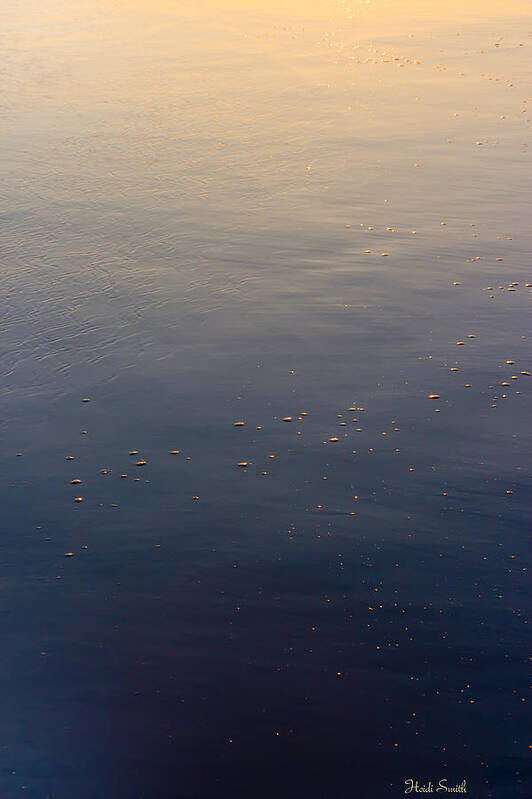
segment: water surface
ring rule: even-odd
[[[2,63],[1,189],[2,547],[2,701],[0,792],[4,799],[218,799],[222,797],[390,797],[404,795],[404,780],[466,782],[470,797],[502,799],[530,795],[526,695],[527,525],[530,521],[530,209],[531,4],[480,2],[185,0],[128,1],[0,0]]]

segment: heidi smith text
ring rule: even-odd
[[[436,784],[431,781],[425,784],[420,784],[417,780],[411,779],[407,779],[405,782],[405,794],[416,793],[446,793],[467,794],[466,780],[464,780],[460,783],[455,785],[448,785],[448,780],[445,778],[439,780],[437,784]]]

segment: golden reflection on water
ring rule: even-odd
[[[60,48],[61,44],[80,42],[85,50],[89,44],[102,47],[112,42],[118,56],[134,40],[142,40],[148,51],[155,38],[153,55],[156,59],[160,53],[162,31],[172,31],[174,43],[185,51],[189,47],[187,25],[195,23],[202,26],[201,34],[206,53],[223,44],[223,31],[234,31],[252,38],[262,25],[266,36],[276,25],[295,25],[295,36],[308,29],[337,37],[343,47],[349,47],[355,39],[376,39],[389,34],[400,36],[424,29],[428,33],[436,33],[456,25],[474,23],[481,25],[489,22],[495,35],[499,21],[523,15],[523,36],[529,36],[526,18],[530,16],[530,4],[517,0],[410,0],[127,0],[111,4],[98,0],[82,0],[73,5],[60,0],[48,0],[43,6],[33,0],[23,4],[0,1],[8,58],[12,51]],[[60,58],[61,54],[58,49],[54,56]]]
[[[197,0],[193,3],[186,3],[169,0],[156,0],[152,3],[145,0],[133,0],[133,5],[137,12],[149,14],[158,13],[171,14],[192,13],[200,15],[204,13],[213,15],[218,19],[225,20],[237,11],[243,16],[256,15],[284,18],[314,19],[318,18],[327,19],[341,11],[362,21],[370,21],[375,24],[386,25],[392,24],[405,30],[416,20],[427,22],[434,20],[451,23],[454,19],[475,18],[480,21],[489,16],[505,16],[525,13],[531,9],[521,0],[484,0],[386,0]]]

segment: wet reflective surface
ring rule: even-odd
[[[1,570],[3,703],[0,730],[0,796],[65,799],[212,799],[219,797],[383,797],[404,795],[405,781],[463,783],[472,798],[529,796],[526,680],[531,448],[530,250],[531,5],[514,3],[304,2],[14,2],[2,0],[2,265]]]

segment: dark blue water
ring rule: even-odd
[[[530,18],[509,6],[481,19],[449,8],[449,17],[404,18],[400,2],[381,28],[378,11],[324,0],[311,9],[205,4],[12,3],[4,0],[2,172],[1,321],[2,406],[0,595],[2,608],[0,778],[1,799],[210,799],[254,797],[361,799],[405,795],[405,782],[466,784],[468,797],[501,799],[530,796],[527,688],[531,442],[530,250],[529,204]]]

